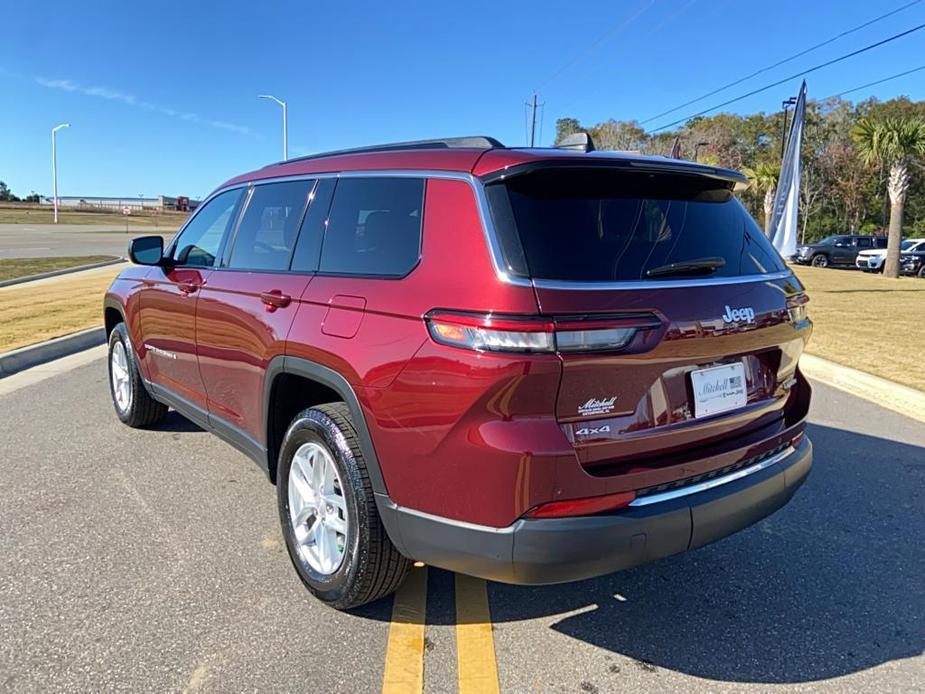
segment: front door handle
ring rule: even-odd
[[[178,283],[179,290],[184,294],[188,295],[196,292],[200,288],[201,284],[199,283],[188,281],[182,281]]]
[[[283,308],[287,306],[291,303],[291,297],[280,290],[274,289],[260,294],[261,301],[265,304],[268,311],[273,311],[279,308]]]

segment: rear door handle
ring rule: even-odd
[[[280,290],[274,289],[260,294],[261,301],[265,304],[268,310],[272,311],[278,308],[283,308],[287,306],[291,303],[291,297]]]

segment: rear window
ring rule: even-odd
[[[510,272],[543,280],[596,282],[673,279],[681,277],[728,277],[760,274],[785,270],[782,259],[725,183],[704,177],[581,170],[548,169],[510,178],[505,182],[486,186],[499,241]],[[647,273],[665,265],[720,258],[725,263],[712,269],[688,270],[648,277]]]

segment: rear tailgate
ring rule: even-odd
[[[607,354],[562,354],[563,372],[557,402],[557,417],[585,466],[607,465],[617,472],[621,460],[638,464],[657,455],[667,465],[673,453],[738,435],[780,419],[810,327],[809,321],[792,322],[787,304],[800,296],[799,287],[793,280],[769,280],[726,285],[694,285],[672,288],[587,291],[536,287],[541,312],[556,315],[574,314],[580,308],[592,324],[595,315],[650,314],[658,319],[657,327],[642,329],[624,351]],[[693,372],[718,366],[742,364],[707,375],[727,380],[712,387],[699,383],[701,390],[722,390],[741,373],[744,393],[727,392],[715,397],[705,414],[695,403]],[[724,319],[736,315],[739,320]]]
[[[556,415],[585,469],[603,475],[680,464],[700,447],[715,447],[725,439],[734,447],[745,433],[781,421],[795,377],[797,362],[812,328],[805,315],[803,289],[734,194],[735,177],[719,178],[697,170],[629,171],[595,161],[594,166],[548,164],[507,171],[502,179],[487,180],[486,193],[508,270],[533,282],[540,312],[570,334],[569,349],[559,349],[563,368]],[[623,343],[603,348],[596,337],[607,327],[632,330]]]

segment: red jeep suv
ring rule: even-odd
[[[668,158],[595,152],[588,136],[577,136],[560,149],[508,149],[489,137],[473,137],[394,144],[316,155],[277,164],[229,180],[203,202],[165,250],[160,236],[138,237],[129,247],[134,266],[119,274],[105,298],[111,392],[118,417],[132,427],[151,426],[171,407],[253,458],[276,486],[283,536],[298,575],[314,595],[336,608],[351,608],[387,595],[400,585],[412,560],[509,584],[546,584],[588,578],[699,547],[762,519],[786,503],[811,470],[811,443],[803,434],[811,391],[797,364],[811,331],[803,289],[733,193],[747,180],[736,172]]]

